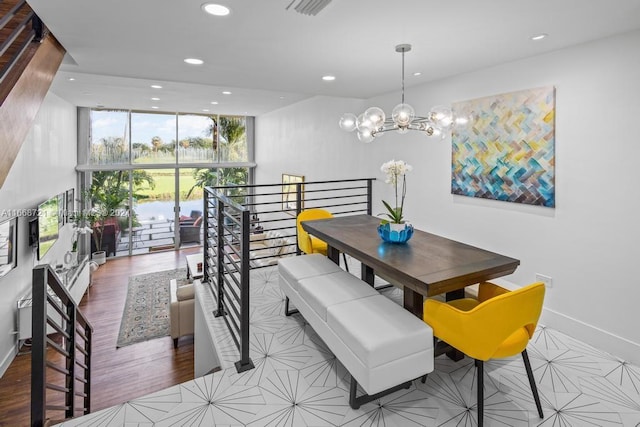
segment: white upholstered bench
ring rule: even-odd
[[[425,375],[433,370],[434,361],[433,337],[431,328],[421,320],[403,308],[379,293],[366,283],[341,269],[322,254],[308,255],[279,259],[280,286],[282,290],[349,372],[351,379],[349,404],[355,409],[366,403],[385,395],[410,386],[412,380]],[[366,394],[356,398],[357,384],[360,384]]]

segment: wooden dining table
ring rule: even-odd
[[[301,223],[306,232],[328,243],[328,257],[338,264],[340,252],[344,252],[361,262],[362,268],[361,274],[364,281],[373,285],[375,275],[404,290],[404,307],[420,318],[423,316],[423,298],[445,293],[447,301],[464,297],[464,290],[467,286],[511,274],[515,271],[519,264],[519,260],[430,233],[416,229],[410,241],[404,244],[386,243],[378,236],[377,229],[381,219],[368,215],[352,215],[319,220],[305,221]]]

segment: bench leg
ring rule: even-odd
[[[289,305],[290,301],[288,297],[285,297],[285,314],[286,316],[290,316],[293,314],[299,313],[299,310],[295,309],[293,310],[289,310]]]
[[[344,253],[342,253],[345,266],[346,271],[349,272],[349,268],[348,263],[346,256],[346,254]]]
[[[350,391],[349,404],[351,408],[355,410],[359,409],[361,405],[365,404],[378,399],[389,394],[393,393],[402,389],[409,389],[413,381],[409,381],[388,389],[372,395],[365,394],[356,398],[357,391],[357,387],[358,383],[353,376],[351,376]]]

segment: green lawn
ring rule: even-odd
[[[174,173],[174,169],[170,170],[146,170],[153,177],[155,185],[153,189],[147,188],[140,190],[135,192],[149,197],[145,200],[173,200],[175,188]],[[186,195],[195,183],[195,179],[192,174],[192,170],[182,170],[180,174],[180,196],[181,200],[187,200]],[[202,197],[202,190],[198,189],[193,191],[189,198],[190,200],[197,199]]]

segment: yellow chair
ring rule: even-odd
[[[327,243],[311,235],[304,230],[301,223],[303,221],[332,218],[333,216],[330,212],[323,209],[309,209],[301,212],[298,216],[296,221],[297,229],[297,243],[300,250],[306,254],[320,253],[326,256],[327,254]],[[343,257],[346,270],[349,271],[346,256],[343,252]]]
[[[517,290],[510,291],[492,283],[480,283],[477,299],[467,298],[444,302],[428,299],[424,302],[423,320],[432,327],[434,336],[475,360],[478,381],[477,388],[478,426],[483,426],[483,362],[496,358],[509,357],[521,353],[540,419],[544,417],[526,349],[527,344],[534,333],[542,308],[545,291],[543,282],[537,282]]]

